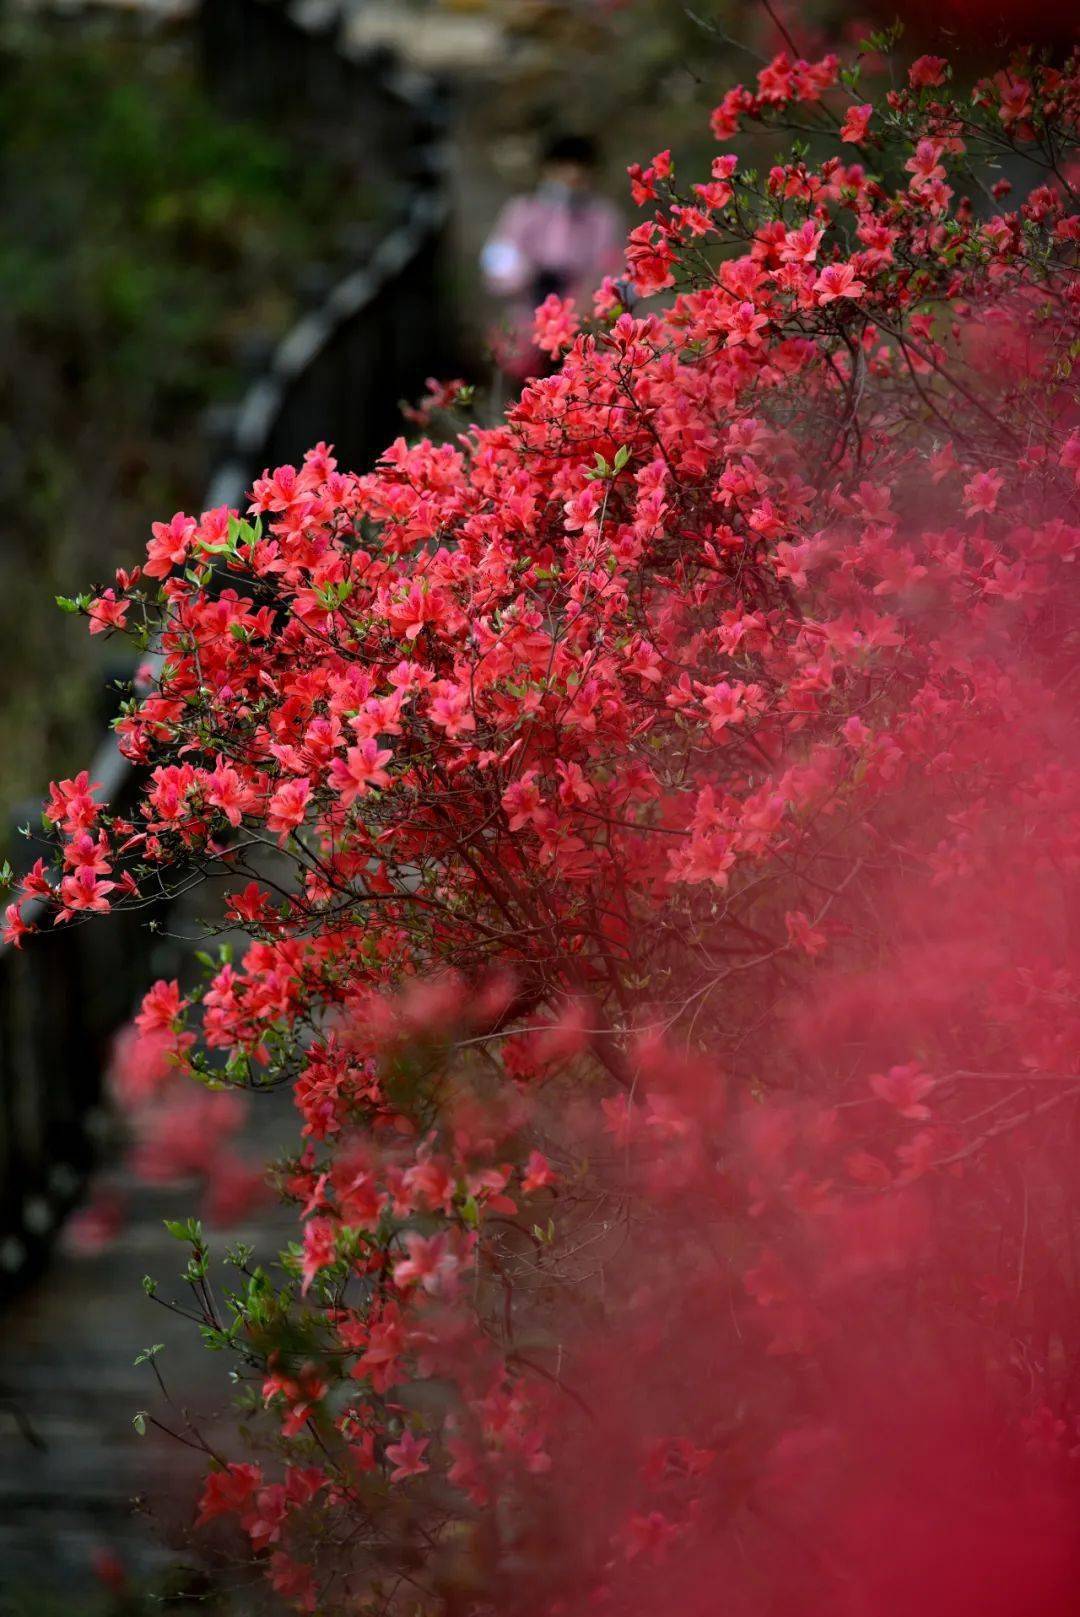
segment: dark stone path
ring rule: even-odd
[[[90,1257],[59,1248],[47,1272],[0,1315],[0,1612],[6,1612],[3,1597],[15,1597],[17,1610],[34,1610],[27,1593],[86,1591],[102,1554],[115,1555],[134,1579],[143,1579],[184,1555],[200,1458],[150,1427],[141,1437],[132,1422],[145,1409],[179,1427],[188,1408],[206,1431],[229,1406],[228,1362],[202,1348],[196,1329],[147,1297],[141,1283],[147,1273],[159,1281],[161,1296],[183,1301],[185,1249],[167,1234],[162,1220],[186,1217],[198,1207],[194,1186],[146,1187],[113,1172],[108,1178],[128,1199],[129,1219],[110,1246]],[[248,1242],[264,1260],[284,1241],[292,1226],[288,1213],[272,1204],[253,1226],[206,1232],[215,1255],[211,1278],[228,1277],[220,1257],[236,1241]],[[269,1158],[294,1128],[286,1096],[257,1098],[241,1147],[249,1158]],[[156,1361],[177,1407],[170,1411],[149,1364],[133,1364],[140,1350],[155,1343],[166,1344]]]

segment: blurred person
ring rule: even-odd
[[[494,345],[498,364],[507,379],[518,383],[549,368],[548,359],[533,346],[532,330],[534,310],[550,295],[575,299],[580,314],[590,312],[592,294],[606,275],[617,275],[623,263],[624,230],[618,208],[594,189],[600,159],[595,141],[582,134],[563,134],[551,139],[544,150],[539,184],[532,193],[512,198],[504,207],[481,253],[481,269],[487,291],[501,302],[502,323]]]

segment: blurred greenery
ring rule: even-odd
[[[496,107],[494,115],[516,130],[580,127],[602,134],[612,162],[612,177],[625,189],[625,163],[647,159],[657,148],[671,147],[688,163],[706,162],[717,150],[708,127],[708,114],[729,82],[749,78],[783,41],[767,8],[754,0],[483,0],[483,9],[501,17],[518,44],[512,101]],[[797,6],[779,1],[772,9],[790,20],[801,52],[810,55],[824,50],[843,30],[844,0],[801,0]]]
[[[37,796],[50,773],[80,768],[95,740],[110,652],[87,642],[84,625],[60,619],[53,597],[109,580],[115,567],[138,561],[151,520],[200,503],[209,469],[204,411],[240,394],[251,354],[284,329],[295,308],[297,275],[307,263],[332,263],[370,201],[332,161],[312,158],[285,134],[225,117],[199,88],[194,42],[186,33],[83,20],[8,21],[0,25],[0,166],[4,200],[0,228],[0,808]]]
[[[197,1614],[201,1617],[254,1617],[255,1610],[268,1611],[264,1590],[260,1601],[245,1599],[243,1591],[229,1590],[204,1572],[177,1566],[156,1577],[128,1579],[118,1561],[112,1577],[97,1569],[90,1585],[79,1593],[15,1586],[0,1593],[0,1617],[157,1617],[171,1613]]]

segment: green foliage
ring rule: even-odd
[[[0,22],[0,170],[4,199],[0,230],[0,493],[8,523],[0,559],[0,808],[31,795],[43,778],[81,766],[107,711],[101,695],[115,652],[86,640],[85,625],[64,625],[47,606],[51,596],[69,614],[82,609],[72,583],[109,583],[112,570],[137,551],[151,513],[199,506],[210,467],[201,418],[208,406],[238,397],[246,375],[245,349],[282,333],[294,311],[297,268],[338,258],[341,234],[369,205],[330,160],[314,160],[280,131],[225,117],[199,87],[191,39],[113,23],[10,18]]]
[[[236,316],[237,275],[250,290],[253,271],[276,272],[298,253],[310,253],[335,197],[331,172],[300,170],[288,145],[268,131],[225,120],[199,90],[186,57],[139,40],[70,38],[42,32],[23,36],[21,48],[9,49],[0,118],[6,172],[4,225],[0,238],[0,293],[9,318],[29,324],[39,340],[60,337],[77,343],[102,370],[102,378],[159,395],[194,390],[201,396],[232,379],[224,339]]]

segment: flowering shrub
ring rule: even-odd
[[[722,149],[708,177],[680,191],[669,152],[632,171],[633,197],[648,213],[627,244],[636,311],[603,286],[592,317],[549,301],[539,321],[560,368],[531,385],[499,426],[389,449],[372,473],[346,474],[325,445],[255,481],[250,508],[155,524],[145,563],[81,605],[92,620],[154,640],[164,661],[117,723],[125,753],[148,771],[138,813],[109,815],[85,775],[51,789],[62,874],[39,862],[7,916],[16,943],[38,925],[31,899],[66,921],[213,877],[248,948],[210,961],[201,987],[159,982],[138,1017],[141,1034],[209,1088],[292,1088],[303,1140],[277,1176],[301,1223],[276,1279],[236,1251],[234,1289],[218,1298],[201,1229],[191,1225],[189,1279],[207,1340],[235,1361],[258,1451],[213,1449],[198,1519],[243,1534],[278,1592],[302,1610],[396,1612],[714,1611],[720,1582],[735,1614],[1071,1611],[1078,1427],[1075,1133],[1080,1118],[1076,906],[1080,830],[1075,705],[1080,434],[1071,375],[1080,340],[1074,142],[1080,75],[1019,55],[963,98],[943,58],[919,58],[898,90],[864,101],[857,69],[780,57],[718,102],[712,128],[724,147],[749,119],[813,132],[760,176]]]

